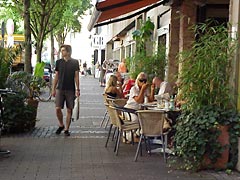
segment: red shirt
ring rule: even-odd
[[[130,91],[131,87],[135,85],[135,80],[131,79],[129,79],[126,85],[123,90],[123,92],[124,96],[128,94]]]

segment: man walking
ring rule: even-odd
[[[61,45],[60,50],[63,58],[56,61],[56,65],[55,72],[56,72],[54,81],[53,85],[52,96],[55,97],[56,112],[57,120],[58,118],[59,127],[56,132],[56,134],[60,134],[64,129],[64,133],[66,136],[70,136],[69,128],[70,126],[75,97],[80,95],[79,82],[79,62],[76,60],[71,58],[72,49],[70,45]],[[67,111],[66,122],[66,127],[65,124],[64,126],[62,109],[64,108],[64,103],[66,102]]]

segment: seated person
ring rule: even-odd
[[[135,84],[131,89],[129,94],[129,98],[126,105],[124,107],[133,109],[138,110],[140,104],[144,103],[145,96],[147,98],[149,102],[153,101],[152,96],[150,96],[149,89],[149,85],[147,82],[147,75],[143,72],[141,72],[137,77]],[[131,121],[138,121],[137,115],[133,114],[131,114]]]
[[[126,79],[125,80],[122,87],[123,89],[123,93],[126,98],[126,95],[130,93],[130,89],[135,85],[135,79],[131,78],[133,77],[131,76]]]
[[[105,88],[105,89],[104,93],[108,96],[106,97],[113,98],[123,98],[124,96],[122,91],[122,87],[118,85],[117,77],[115,75],[111,75],[109,78],[109,79]]]
[[[114,71],[114,74],[117,78],[118,85],[121,86],[122,86],[124,80],[121,75],[117,70],[115,73]]]
[[[165,81],[164,81],[159,77],[154,77],[152,81],[152,85],[154,89],[155,88],[159,89],[158,94],[159,95],[166,94],[164,93],[169,93],[169,95],[173,95],[174,94],[174,90],[171,84],[172,83],[169,83]]]

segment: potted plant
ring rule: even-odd
[[[183,167],[186,169],[191,169],[198,170],[202,168],[211,168],[220,169],[233,168],[236,163],[237,144],[237,140],[240,130],[240,119],[235,105],[232,100],[231,88],[229,80],[231,69],[231,62],[236,46],[236,40],[231,38],[228,33],[228,28],[224,25],[220,25],[212,21],[207,22],[196,26],[194,30],[197,38],[193,44],[192,48],[187,51],[182,52],[179,56],[182,64],[182,70],[180,75],[181,83],[180,91],[182,99],[187,103],[182,106],[182,114],[177,120],[175,137],[176,153],[184,160]],[[216,163],[223,158],[226,160],[220,166]],[[228,142],[220,142],[221,139]],[[225,129],[227,133],[222,132]],[[223,134],[227,135],[222,138]]]
[[[39,101],[36,99],[36,95],[40,88],[45,86],[46,85],[46,81],[43,79],[44,67],[45,63],[43,62],[41,63],[37,63],[36,67],[35,65],[35,70],[33,75],[29,73],[22,71],[15,72],[10,75],[9,76],[6,82],[6,87],[7,87],[19,93],[23,94],[28,105],[33,107],[35,110],[34,115],[36,118],[37,114],[37,109]]]

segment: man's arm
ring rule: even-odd
[[[55,77],[53,83],[52,92],[52,96],[55,97],[56,93],[56,89],[59,77],[59,75],[58,71],[55,71]]]

